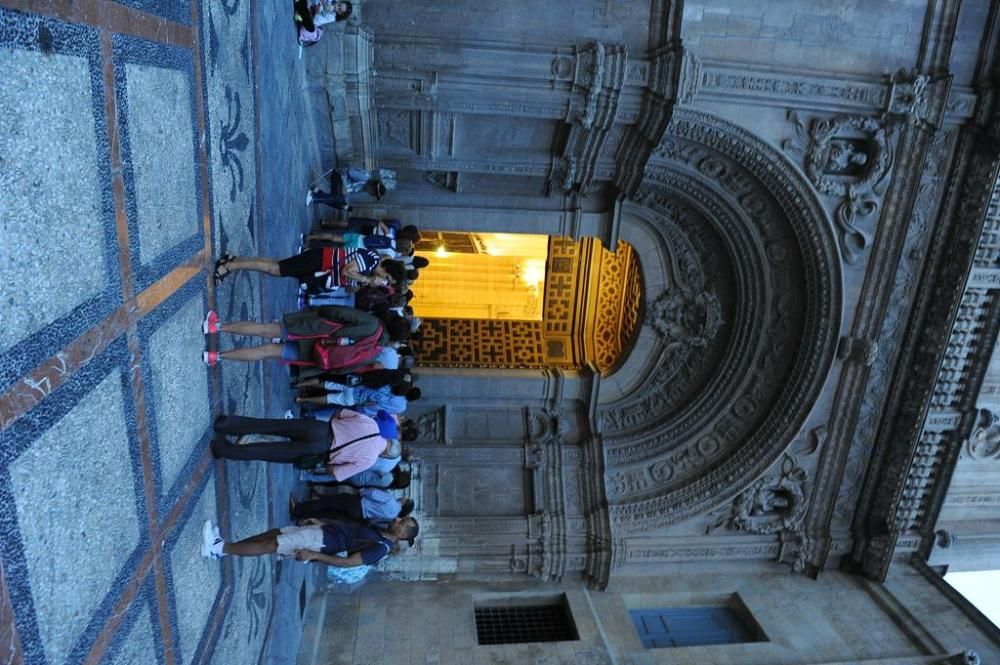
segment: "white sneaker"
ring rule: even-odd
[[[284,419],[292,419],[295,417],[293,411],[289,409],[284,414]]]
[[[220,536],[217,528],[213,526],[211,520],[206,520],[203,525],[202,534],[201,555],[207,559],[220,559],[222,555],[222,545],[224,542]]]
[[[313,200],[313,193],[311,189],[309,189],[307,193],[306,202],[306,206],[312,205],[311,204]]]

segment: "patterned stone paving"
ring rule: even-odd
[[[205,447],[212,416],[224,409],[259,415],[273,398],[260,366],[240,365],[208,371],[199,359],[206,344],[199,327],[206,308],[215,305],[224,317],[263,318],[261,281],[243,273],[215,292],[209,265],[220,250],[251,255],[260,249],[260,120],[255,99],[257,6],[250,0],[0,0],[0,301],[0,638],[0,664],[98,663],[175,665],[214,662],[228,665],[259,662],[272,619],[276,569],[270,558],[206,561],[199,554],[201,523],[212,518],[226,534],[248,535],[271,527],[271,479],[265,464],[213,462]]]

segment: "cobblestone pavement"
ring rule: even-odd
[[[199,554],[201,524],[209,518],[227,535],[242,537],[287,522],[286,497],[295,486],[292,470],[255,463],[215,463],[207,452],[209,425],[217,412],[278,415],[290,404],[285,369],[232,363],[209,370],[201,363],[203,313],[214,306],[225,319],[271,319],[291,306],[294,287],[240,272],[216,290],[209,268],[219,253],[288,255],[309,221],[302,199],[310,171],[321,164],[306,103],[305,73],[285,0],[0,0],[0,456],[0,664],[102,663],[151,664],[295,662],[300,601],[314,583],[302,564],[276,563],[269,558],[205,561]],[[247,342],[226,338],[223,346]]]

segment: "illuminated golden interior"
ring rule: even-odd
[[[421,367],[473,368],[560,368],[574,370],[589,368],[606,375],[620,364],[639,327],[643,288],[637,254],[626,242],[620,242],[612,253],[597,240],[529,235],[423,231],[417,251],[431,260],[414,287],[414,312],[423,319],[422,339],[415,344]]]
[[[422,318],[542,321],[543,315],[544,289],[549,236],[494,233],[459,234],[449,233],[429,233],[421,243],[420,251],[430,258],[430,265],[420,271],[419,288],[415,288],[412,304],[416,315]]]

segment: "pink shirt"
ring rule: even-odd
[[[344,480],[371,467],[388,443],[379,433],[378,425],[373,418],[351,410],[345,409],[330,421],[333,439],[328,463],[333,466],[332,472],[337,481]],[[347,443],[351,444],[337,450],[333,450]]]

